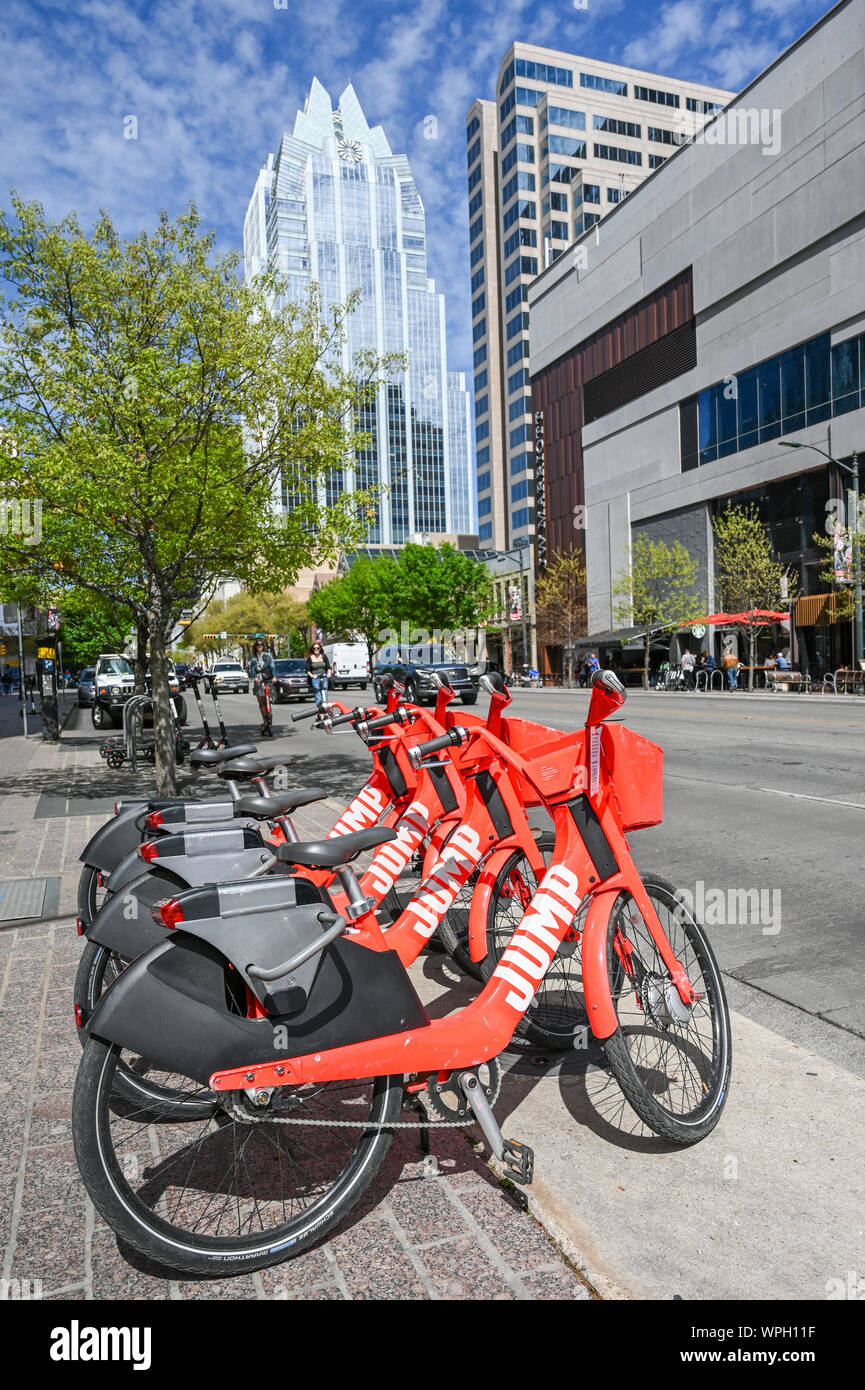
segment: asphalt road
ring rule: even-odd
[[[810,1020],[823,1020],[848,1034],[854,1057],[865,1034],[865,903],[861,865],[865,820],[865,700],[854,697],[713,695],[631,692],[623,716],[633,728],[663,746],[665,761],[663,825],[635,833],[630,840],[639,866],[654,869],[694,893],[728,982],[731,1004],[797,1042],[816,1043]],[[310,704],[275,707],[275,744],[298,758],[296,781],[323,785],[336,800],[346,800],[362,782],[369,762],[354,734],[342,730],[329,737],[290,717]],[[589,699],[583,691],[516,691],[511,711],[567,731],[581,727]],[[252,696],[226,696],[221,703],[232,737],[256,737],[259,728]],[[373,693],[352,691],[341,697],[351,704],[371,703]],[[845,1040],[838,1036],[838,1061],[845,1055]]]

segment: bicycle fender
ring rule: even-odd
[[[600,1040],[610,1037],[619,1026],[612,1000],[607,969],[606,951],[607,929],[611,910],[621,888],[596,892],[589,908],[583,934],[581,952],[583,983],[586,1006],[593,1035]]]
[[[228,994],[235,977],[224,957],[213,945],[181,928],[166,934],[166,939],[133,962],[107,989],[86,1024],[88,1033],[143,1055],[157,1066],[191,1077],[206,1085],[212,1072],[264,1061],[279,1062],[297,1056],[430,1025],[428,1017],[394,951],[373,952],[343,936],[328,946],[304,1011],[291,1017],[248,1018],[229,1009]]]
[[[487,928],[489,905],[497,877],[505,862],[512,856],[513,848],[503,850],[497,849],[486,859],[481,867],[472,895],[469,918],[469,942],[471,959],[476,962],[484,959],[487,954]]]
[[[167,928],[154,921],[151,912],[153,905],[187,890],[188,886],[184,880],[161,866],[146,872],[138,859],[142,872],[123,889],[107,899],[85,933],[88,939],[106,947],[127,959],[133,959],[165,939]]]
[[[142,837],[142,828],[147,810],[147,802],[125,804],[116,816],[112,817],[96,831],[87,844],[79,857],[82,863],[104,872],[110,872],[138,846]]]
[[[198,887],[210,882],[225,882],[250,875],[273,859],[272,847],[263,840],[257,824],[254,828],[239,822],[229,828],[210,830],[199,826],[193,834],[187,829],[177,834],[155,837],[159,850],[156,862],[169,869],[188,887]],[[136,848],[111,872],[106,886],[111,894],[120,892],[143,873],[145,862]]]

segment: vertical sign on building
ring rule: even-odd
[[[546,525],[545,471],[544,434],[544,413],[540,410],[535,413],[534,451],[535,455],[535,520],[537,559],[538,568],[542,570],[546,566],[547,550]]]

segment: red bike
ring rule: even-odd
[[[717,1124],[728,1092],[731,1063],[729,1016],[717,964],[704,933],[673,889],[646,886],[631,860],[624,827],[655,822],[661,815],[661,751],[606,717],[624,703],[624,691],[611,672],[595,675],[587,727],[580,734],[548,739],[538,757],[516,747],[521,731],[459,724],[414,748],[417,763],[449,747],[467,780],[493,786],[512,821],[527,796],[539,799],[552,813],[556,835],[552,859],[479,997],[455,1015],[430,1020],[403,967],[426,920],[422,911],[386,934],[360,901],[350,865],[360,852],[395,839],[395,831],[378,826],[333,840],[282,846],[279,856],[297,867],[337,870],[357,911],[346,917],[313,905],[280,911],[271,882],[197,889],[161,906],[167,939],[133,963],[102,998],[89,1023],[73,1104],[73,1135],[82,1178],[95,1204],[116,1234],[161,1263],[192,1272],[244,1272],[281,1261],[319,1239],[352,1208],[372,1179],[399,1124],[405,1099],[424,1095],[431,1114],[453,1124],[476,1121],[516,1181],[531,1181],[534,1160],[528,1146],[503,1139],[492,1110],[500,1082],[496,1057],[508,1045],[563,944],[579,935],[585,1005],[592,1030],[631,1106],[654,1132],[682,1145],[700,1140]],[[146,1052],[170,1083],[212,1106],[200,1119],[180,1122],[175,1110],[121,1105],[113,1094],[114,1075],[128,1052]],[[477,846],[467,835],[435,871],[428,893],[449,896],[479,861]],[[466,823],[476,834],[492,807],[481,791]]]

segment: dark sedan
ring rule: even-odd
[[[383,689],[381,682],[384,675],[392,675],[405,685],[407,700],[412,703],[424,704],[435,700],[436,686],[432,678],[434,672],[446,677],[463,704],[471,705],[477,702],[478,686],[472,678],[465,662],[449,651],[433,644],[424,644],[416,647],[387,647],[380,650],[374,674],[374,686],[378,703],[382,703]]]
[[[92,707],[94,700],[95,678],[95,668],[84,668],[80,675],[77,690],[77,702],[80,707]]]
[[[274,660],[276,703],[285,703],[292,700],[305,700],[311,696],[305,658],[280,658]]]

